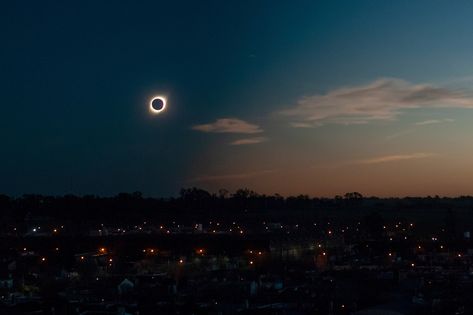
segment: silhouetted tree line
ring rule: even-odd
[[[183,218],[191,221],[195,218],[218,217],[237,217],[250,216],[254,214],[279,214],[286,219],[298,215],[299,219],[301,214],[317,214],[318,210],[343,209],[347,211],[358,211],[362,209],[401,209],[429,209],[436,208],[443,209],[451,207],[453,203],[458,206],[473,208],[473,197],[467,196],[456,198],[427,197],[423,198],[389,198],[363,197],[359,192],[352,192],[333,198],[315,198],[304,195],[284,197],[278,194],[270,195],[261,194],[248,189],[239,189],[232,193],[222,188],[216,193],[211,193],[205,190],[194,187],[181,189],[178,197],[164,198],[154,198],[144,197],[141,192],[127,193],[121,193],[112,197],[103,197],[92,195],[77,196],[73,195],[57,196],[48,196],[31,194],[16,198],[0,194],[0,219],[11,221],[21,221],[28,215],[73,220],[97,220],[118,221],[132,219],[140,220],[144,218]]]

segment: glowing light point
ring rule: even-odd
[[[152,97],[149,103],[149,109],[152,114],[159,114],[163,112],[166,108],[166,105],[167,101],[165,97],[161,96],[156,96]]]

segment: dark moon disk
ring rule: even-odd
[[[153,110],[157,111],[161,111],[163,108],[164,107],[164,103],[162,99],[158,98],[157,98],[153,100],[151,105]]]

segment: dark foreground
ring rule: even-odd
[[[470,201],[428,200],[428,205],[421,203],[416,211],[398,204],[399,210],[392,209],[392,200],[386,203],[357,200],[324,201],[310,209],[300,207],[293,211],[283,208],[273,211],[258,211],[250,207],[233,216],[228,209],[221,213],[200,208],[199,217],[181,209],[148,216],[140,210],[131,217],[89,217],[81,220],[79,213],[57,216],[46,208],[32,206],[14,220],[4,220],[0,241],[0,314],[293,314],[473,314],[473,243],[470,238]],[[432,216],[421,215],[428,206],[432,207]],[[9,212],[20,205],[10,203]],[[137,220],[140,215],[147,220]]]

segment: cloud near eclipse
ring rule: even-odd
[[[192,126],[192,129],[203,132],[214,133],[224,133],[247,134],[252,134],[261,133],[264,131],[258,125],[252,124],[242,120],[235,118],[221,118],[212,123],[196,125]]]

